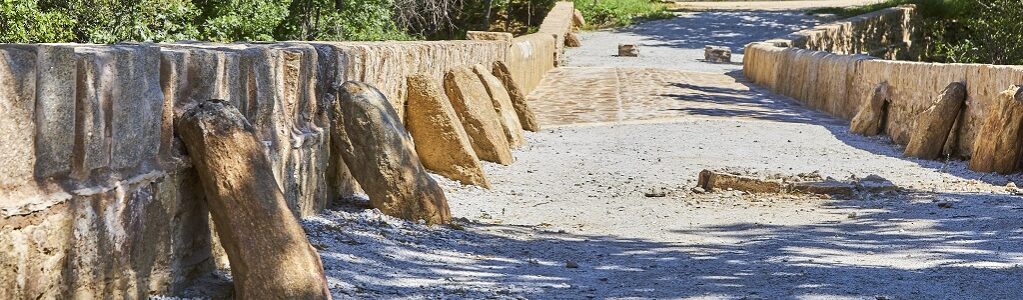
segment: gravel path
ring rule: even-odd
[[[742,69],[741,63],[744,46],[750,42],[761,41],[786,35],[792,32],[817,25],[821,21],[800,11],[710,11],[681,13],[676,18],[646,22],[629,27],[619,29],[585,32],[581,32],[582,47],[567,49],[566,65],[574,67],[649,67],[704,72],[725,73]],[[733,51],[732,64],[717,64],[703,62],[705,45],[724,46],[728,47]],[[639,44],[641,53],[639,57],[617,57],[617,44],[628,43]]]
[[[901,158],[901,149],[882,138],[867,138],[848,134],[845,123],[804,108],[787,98],[770,93],[723,73],[739,69],[738,65],[714,65],[697,62],[693,51],[708,43],[734,46],[784,33],[816,22],[790,13],[737,13],[705,14],[643,24],[626,30],[583,34],[584,47],[568,53],[570,65],[601,68],[564,68],[545,79],[543,90],[531,100],[544,110],[545,130],[527,135],[528,145],[513,152],[518,160],[512,166],[484,165],[494,189],[485,190],[436,177],[445,187],[457,225],[452,227],[430,227],[387,217],[357,206],[339,207],[303,221],[314,245],[320,250],[335,298],[342,299],[840,299],[1017,299],[1023,296],[1018,278],[1023,278],[1023,229],[1019,215],[1023,205],[1006,185],[1022,178],[970,172],[961,161],[948,163]],[[753,172],[795,174],[815,171],[836,178],[881,176],[902,187],[900,191],[841,199],[804,195],[754,195],[731,191],[699,193],[692,190],[701,169],[735,169]],[[608,51],[619,41],[633,38],[645,43],[643,59],[610,58]],[[652,191],[664,191],[664,197],[646,197]],[[685,18],[701,18],[706,29]],[[714,72],[718,74],[685,72],[680,70]]]

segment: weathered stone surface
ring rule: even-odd
[[[495,62],[492,67],[493,75],[500,79],[507,91],[523,129],[528,131],[537,132],[540,130],[540,126],[533,111],[529,106],[526,94],[520,87],[513,77],[506,64],[502,62]]]
[[[567,32],[565,38],[565,46],[568,47],[581,47],[581,42],[578,36],[575,32]]]
[[[990,109],[982,127],[978,131],[969,165],[970,169],[979,172],[995,172],[1007,174],[1018,170],[1023,152],[1023,86],[1013,86],[998,95],[995,104]]]
[[[160,85],[160,53],[158,47],[143,45],[117,45],[113,46],[83,46],[74,48],[78,66],[77,82],[78,80],[77,102],[76,135],[83,138],[77,140],[73,166],[77,178],[85,178],[94,170],[105,168],[120,170],[137,167],[141,164],[156,160],[160,145],[160,132],[163,104],[163,97]]]
[[[953,126],[960,114],[966,99],[966,85],[960,82],[952,82],[936,98],[930,107],[919,115],[913,128],[910,141],[907,146],[904,153],[907,156],[928,159],[936,159],[940,157],[950,134],[954,134]]]
[[[572,20],[573,24],[573,26],[578,27],[584,27],[586,24],[585,20],[580,10],[576,9],[574,9]]]
[[[823,181],[801,182],[793,183],[789,185],[789,190],[796,192],[824,195],[839,196],[850,196],[854,195],[856,191],[856,187],[853,183],[834,180],[827,180]]]
[[[406,117],[408,129],[413,138],[416,151],[422,163],[426,168],[439,174],[466,184],[476,185],[487,188],[491,186],[473,149],[469,138],[448,99],[443,92],[439,82],[429,75],[423,74],[419,74],[408,77],[409,95]]]
[[[707,45],[705,48],[705,61],[709,62],[720,63],[731,63],[731,51],[728,47],[720,46],[716,46]]]
[[[639,56],[640,51],[637,45],[633,44],[618,44],[618,56],[625,57],[635,57]]]
[[[521,89],[524,95],[528,95],[538,86],[540,82],[551,69],[555,68],[556,63],[554,55],[547,55],[555,52],[557,48],[556,40],[552,35],[536,33],[523,36],[516,37],[507,52],[507,58],[504,62],[508,67],[512,76]]]
[[[500,117],[502,127],[510,146],[516,148],[525,144],[525,139],[522,126],[508,92],[505,88],[501,80],[490,73],[492,72],[481,65],[474,65],[473,70],[484,85],[489,96],[496,111]]]
[[[455,69],[446,74],[444,82],[445,91],[452,105],[472,143],[472,147],[480,159],[507,165],[511,164],[514,160],[510,150],[510,146],[501,124],[500,117],[496,111],[483,83],[470,67],[464,67]]]
[[[503,32],[476,31],[468,31],[466,34],[466,39],[469,40],[497,41],[511,42],[514,37],[511,33]]]
[[[698,180],[698,186],[706,191],[712,191],[716,189],[725,190],[729,189],[753,193],[779,193],[785,190],[784,184],[779,181],[768,180],[728,173],[708,170],[704,170],[700,172]]]
[[[410,220],[424,220],[431,224],[447,223],[451,218],[447,201],[443,191],[427,172],[420,161],[412,141],[389,102],[380,91],[364,83],[349,81],[339,86],[339,100],[333,107],[335,120],[333,134],[343,143],[340,154],[365,192],[369,195],[370,201],[373,206],[386,214]]]
[[[887,116],[888,104],[888,86],[887,82],[882,82],[876,86],[869,98],[861,107],[859,111],[851,122],[850,131],[854,133],[869,136],[874,136],[882,133],[885,120]]]
[[[231,263],[231,268],[237,298],[281,298],[330,299],[321,262],[315,249],[310,245],[302,228],[288,208],[281,190],[272,176],[270,161],[265,157],[263,144],[256,136],[255,130],[233,106],[224,101],[212,100],[200,104],[186,112],[179,122],[178,129],[195,169],[201,180],[219,237]]]

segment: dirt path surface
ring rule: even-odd
[[[578,67],[647,67],[677,70],[725,73],[742,69],[741,61],[745,45],[751,42],[761,41],[782,36],[801,29],[816,26],[823,21],[799,11],[710,11],[677,13],[676,18],[646,22],[629,27],[579,33],[584,42],[580,48],[568,48],[566,55],[567,66]],[[729,47],[733,53],[731,64],[713,64],[704,62],[704,48],[708,45]],[[640,57],[617,57],[617,45],[623,43],[637,44],[640,49]]]
[[[562,68],[551,73],[531,98],[546,129],[527,136],[528,145],[514,152],[517,161],[512,166],[484,165],[494,188],[490,191],[441,179],[459,226],[431,227],[386,217],[374,211],[350,206],[339,207],[303,221],[308,233],[321,254],[335,298],[476,299],[1010,299],[1022,297],[1023,259],[1023,203],[1006,185],[1021,178],[968,172],[962,162],[947,163],[903,158],[899,147],[882,138],[866,138],[849,134],[846,123],[812,111],[748,83],[714,64],[686,69],[687,59],[679,59],[677,64],[643,65],[642,60],[583,68]],[[899,186],[901,190],[842,198],[802,195],[755,195],[734,191],[701,192],[692,190],[701,169],[727,169],[753,172],[795,174],[813,172],[833,178],[880,176]],[[577,50],[568,54],[573,65],[608,59],[606,53]],[[611,37],[583,34],[583,44],[601,46],[616,35],[630,39],[629,32],[606,32]],[[753,26],[720,41],[740,44],[761,29]],[[665,36],[685,45],[686,35]],[[640,31],[663,23],[645,23],[634,29]]]
[[[676,1],[672,8],[683,10],[785,10],[806,9],[830,7],[836,7],[859,6],[882,2],[881,0],[835,0],[793,1],[784,0],[780,1]]]

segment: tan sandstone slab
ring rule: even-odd
[[[414,140],[416,150],[422,163],[426,168],[439,174],[466,184],[471,184],[491,188],[469,138],[448,99],[444,94],[439,82],[429,75],[425,74],[417,74],[408,77],[408,105],[406,115],[406,124]]]
[[[525,139],[521,123],[518,118],[517,114],[508,92],[505,88],[501,80],[496,77],[482,65],[474,65],[473,69],[485,87],[494,107],[500,118],[502,127],[511,147],[517,148],[525,144]]]
[[[520,86],[515,80],[507,65],[503,62],[498,61],[493,64],[492,69],[493,75],[500,79],[508,93],[513,106],[523,129],[529,131],[536,132],[540,130],[540,126],[533,111],[530,107],[525,93]]]
[[[881,134],[884,130],[883,125],[887,116],[887,107],[889,99],[889,88],[887,82],[882,82],[875,87],[871,94],[869,99],[865,102],[851,122],[850,127],[850,132],[868,136],[873,136]]]
[[[511,164],[514,160],[510,150],[509,142],[505,134],[498,114],[494,107],[485,87],[479,78],[470,67],[461,67],[448,72],[445,77],[444,83],[445,91],[453,107],[470,139],[474,150],[480,159],[507,165]]]
[[[423,220],[431,224],[441,224],[449,222],[451,217],[447,201],[442,189],[430,176],[421,163],[411,139],[391,105],[383,94],[375,88],[364,83],[349,81],[339,86],[339,99],[333,106],[335,120],[332,134],[337,136],[337,140],[342,142],[340,154],[350,169],[355,178],[369,197],[372,205],[386,214],[409,220]]]
[[[1011,173],[1018,169],[1023,148],[1023,107],[1023,86],[1014,86],[997,95],[995,105],[991,109],[977,135],[974,146],[973,153],[969,166],[971,170],[982,172],[996,172],[1004,174]]]
[[[910,140],[904,152],[906,156],[930,159],[936,159],[940,157],[948,141],[950,134],[954,134],[954,125],[961,112],[966,100],[966,85],[960,82],[952,82],[937,97],[931,106],[919,115],[912,130]]]
[[[319,256],[307,239],[304,231],[289,209],[272,173],[270,161],[265,157],[263,144],[256,136],[255,130],[238,110],[225,101],[211,100],[200,104],[185,113],[178,125],[180,134],[202,183],[220,240],[229,258],[237,297],[241,299],[262,298],[330,299],[330,295]]]

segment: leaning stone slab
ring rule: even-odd
[[[339,86],[339,100],[333,104],[334,127],[333,134],[342,142],[340,154],[359,184],[369,197],[371,204],[385,214],[409,220],[423,220],[430,224],[441,224],[449,222],[451,218],[447,200],[442,189],[430,176],[420,161],[408,132],[404,128],[396,112],[383,94],[375,88],[364,83],[349,81]]]
[[[716,189],[722,190],[726,190],[730,189],[752,193],[780,193],[786,191],[783,182],[762,179],[723,172],[704,170],[700,172],[697,185],[707,191],[712,191]]]
[[[473,70],[485,87],[494,107],[500,118],[503,129],[510,146],[514,148],[520,147],[525,143],[525,139],[521,124],[518,118],[508,92],[501,81],[482,65],[474,65]]]
[[[472,143],[472,147],[480,159],[507,165],[512,163],[513,159],[507,138],[504,133],[500,119],[483,84],[470,67],[463,67],[454,69],[446,74],[444,84],[446,93]]]
[[[529,106],[526,95],[515,80],[507,66],[504,62],[498,61],[493,63],[492,69],[493,75],[500,79],[508,93],[523,129],[528,131],[537,132],[540,130],[540,126],[533,111]]]
[[[408,77],[408,105],[406,115],[406,123],[415,143],[415,148],[423,165],[428,169],[441,175],[465,183],[490,188],[491,186],[473,149],[468,137],[448,99],[444,94],[439,82],[426,74],[418,74]]]
[[[180,135],[202,184],[218,235],[230,261],[236,296],[241,299],[262,298],[287,299],[329,299],[330,295],[319,256],[309,243],[301,226],[288,208],[283,195],[271,171],[271,165],[264,153],[264,147],[257,137],[255,130],[236,108],[224,101],[210,100],[191,109],[182,116],[178,126]]]
[[[841,196],[851,196],[855,194],[857,188],[855,184],[848,182],[833,180],[827,180],[823,181],[803,182],[793,183],[789,185],[789,189],[794,192],[798,192],[805,193],[822,195]]]
[[[889,97],[888,92],[888,86],[887,82],[882,82],[876,86],[867,102],[863,103],[859,111],[851,121],[850,130],[853,133],[869,136],[879,135],[883,130],[882,125],[884,124],[887,112],[887,105]]]
[[[574,32],[568,32],[565,36],[565,46],[568,47],[582,47],[581,42],[578,36],[579,35]]]
[[[958,116],[959,116],[966,99],[966,86],[960,82],[952,82],[945,88],[930,107],[918,116],[910,136],[910,140],[904,152],[906,156],[928,159],[936,159],[940,157],[949,137]]]
[[[995,172],[1006,174],[1016,171],[1019,165],[1022,153],[1021,144],[1023,140],[1023,92],[1023,86],[1014,86],[1000,93],[977,134],[969,166],[971,170],[982,172]]]

